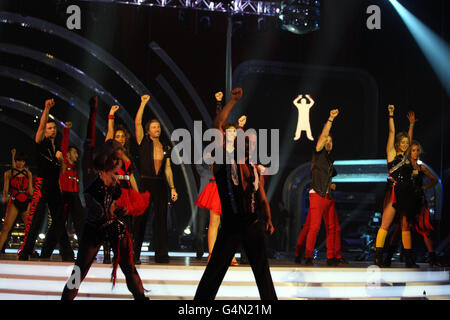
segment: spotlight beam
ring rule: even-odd
[[[442,39],[433,31],[425,25],[417,18],[396,0],[389,0],[400,16],[427,59],[432,68],[438,77],[448,96],[450,96],[450,47],[448,43]]]

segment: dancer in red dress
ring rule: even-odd
[[[31,196],[33,195],[32,178],[32,174],[26,167],[26,155],[22,152],[16,152],[15,148],[11,150],[12,158],[12,168],[4,173],[4,177],[3,202],[8,201],[4,222],[0,234],[0,249],[1,251],[7,239],[9,233],[19,213],[25,225],[26,224],[31,202]]]

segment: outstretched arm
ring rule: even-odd
[[[327,121],[324,126],[321,134],[316,145],[316,150],[317,152],[321,151],[324,147],[334,120],[338,115],[339,114],[339,110],[338,109],[334,109],[330,111],[330,115]]]
[[[35,140],[36,143],[40,143],[44,138],[46,126],[51,108],[55,105],[54,99],[50,99],[45,101],[45,107],[43,112],[41,116],[40,123],[38,129],[36,133]]]
[[[114,124],[115,114],[119,108],[119,106],[117,105],[113,105],[110,110],[108,117],[108,129],[105,141],[112,139],[114,139]]]
[[[143,95],[141,98],[141,103],[136,115],[135,120],[135,132],[136,136],[137,144],[140,145],[143,139],[145,134],[144,131],[142,124],[142,119],[145,107],[147,103],[150,99],[150,95]]]
[[[393,104],[388,106],[389,118],[389,132],[386,150],[387,154],[387,161],[389,162],[393,161],[396,155],[395,146],[395,131],[394,116],[394,112],[395,108]]]
[[[69,142],[69,138],[70,130],[72,126],[72,123],[70,122],[65,122],[65,126],[63,130],[62,138],[61,151],[65,160],[67,159],[68,154]]]

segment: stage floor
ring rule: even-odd
[[[394,262],[391,268],[379,268],[368,262],[350,261],[348,265],[333,267],[326,266],[326,261],[319,261],[313,266],[298,265],[292,261],[270,260],[271,273],[277,294],[280,299],[315,299],[337,299],[341,300],[356,299],[370,300],[375,299],[450,299],[450,268],[429,268],[427,264],[419,264],[420,269],[403,269],[403,264]],[[21,299],[34,300],[49,300],[60,299],[61,292],[72,271],[73,263],[61,261],[59,255],[53,255],[52,260],[42,260],[18,261],[14,254],[10,253],[0,256],[0,299],[7,300]],[[137,268],[150,299],[179,300],[192,300],[207,262],[206,256],[199,260],[194,257],[186,256],[171,257],[169,264],[156,264],[151,256],[144,256]],[[117,273],[117,281],[114,290],[110,281],[111,265],[102,264],[103,257],[100,253],[81,286],[77,299],[133,299],[127,288],[124,277],[119,267]],[[260,299],[250,266],[244,264],[230,267],[218,292],[217,299],[237,300]]]

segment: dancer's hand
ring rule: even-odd
[[[388,107],[389,115],[392,116],[394,115],[394,111],[395,109],[394,105],[389,105]]]
[[[109,114],[112,115],[116,114],[115,113],[119,108],[119,106],[117,105],[113,105],[110,110]]]
[[[63,155],[61,151],[56,151],[56,154],[55,155],[57,159],[61,162],[65,161],[64,160],[64,159]]]
[[[333,189],[333,191],[336,190],[336,184],[332,183],[330,187],[332,191]]]
[[[46,100],[45,103],[45,108],[52,109],[50,108],[54,107],[55,104],[54,99],[48,99],[50,100]]]
[[[65,127],[70,129],[71,127],[72,129],[72,124],[69,120],[69,122],[65,122]]]
[[[223,93],[220,91],[216,93],[215,92],[215,97],[217,101],[222,101],[223,97]]]
[[[242,116],[238,119],[238,123],[239,127],[243,127],[245,126],[247,117],[244,115]]]
[[[410,125],[414,125],[416,121],[417,123],[418,119],[415,118],[415,113],[413,111],[409,111],[411,112],[408,112],[407,117],[409,121]]]
[[[173,202],[177,201],[178,195],[174,187],[173,189],[172,187],[171,192],[171,199]]]
[[[150,95],[145,95],[141,96],[141,103],[146,104],[150,99]]]
[[[14,159],[16,154],[16,150],[14,147],[11,151],[11,154]]]
[[[269,231],[270,236],[271,235],[273,234],[275,229],[273,225],[271,220],[270,220],[266,222],[266,231]]]
[[[333,120],[338,116],[339,112],[339,111],[338,109],[334,109],[330,111],[330,116],[332,119]]]
[[[243,92],[242,88],[236,88],[232,90],[231,95],[231,99],[236,102],[240,100],[243,94]]]

